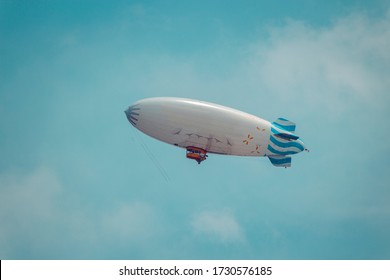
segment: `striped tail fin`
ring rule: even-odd
[[[279,167],[283,167],[288,168],[286,167],[291,167],[291,160],[292,160],[290,156],[268,156],[269,159],[274,166]]]
[[[287,131],[293,133],[295,132],[296,125],[295,123],[283,118],[279,118],[271,124],[279,128]]]

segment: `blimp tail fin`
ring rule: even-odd
[[[278,118],[277,120],[272,123],[274,125],[279,128],[287,131],[293,133],[295,132],[296,125],[295,123],[288,120],[284,118]]]
[[[291,160],[292,160],[290,156],[268,156],[269,159],[274,166],[279,167],[283,167],[288,168],[286,167],[291,167]]]

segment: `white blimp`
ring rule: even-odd
[[[215,104],[196,100],[168,97],[160,97],[158,98],[150,98],[141,100],[130,106],[125,112],[128,120],[135,128],[152,137],[167,143],[186,149],[187,158],[196,160],[199,164],[207,158],[207,153],[227,155],[268,157],[274,166],[291,167],[291,155],[307,150],[304,144],[295,133],[295,123],[283,118],[279,118],[272,123],[250,114],[238,110]]]

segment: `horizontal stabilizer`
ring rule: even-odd
[[[283,139],[291,141],[292,140],[297,140],[299,137],[293,134],[283,133],[278,133],[274,134],[274,135]]]
[[[287,131],[290,132],[294,133],[295,131],[296,125],[295,123],[283,118],[279,118],[271,124],[279,128]]]
[[[279,167],[283,167],[288,168],[286,167],[291,167],[291,160],[292,160],[290,156],[268,156],[269,159],[274,166]]]

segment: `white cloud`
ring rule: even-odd
[[[46,168],[40,168],[28,174],[22,174],[14,172],[0,174],[0,213],[2,222],[12,223],[20,229],[31,226],[31,219],[49,220],[53,218],[55,214],[55,201],[52,199],[61,192],[61,185],[54,173],[50,170]]]
[[[244,235],[242,230],[240,226],[233,215],[223,212],[205,211],[201,213],[196,215],[191,222],[192,228],[196,234],[205,235],[217,240],[218,241],[223,243],[227,242],[240,242],[244,241]]]
[[[30,251],[36,250],[44,243],[48,242],[50,238],[50,228],[56,220],[58,216],[56,204],[56,198],[61,191],[61,185],[53,172],[46,168],[39,168],[28,174],[22,174],[19,172],[12,172],[0,174],[0,219],[1,223],[0,230],[0,242],[4,255],[0,257],[4,257],[9,254],[13,255],[15,247],[19,247],[22,244],[27,247],[25,250]]]
[[[316,109],[320,108],[332,112],[336,112],[344,109],[355,102],[369,106],[383,106],[383,101],[388,98],[388,91],[390,87],[390,53],[388,49],[390,42],[390,12],[386,17],[379,19],[369,19],[362,15],[351,15],[336,21],[331,26],[324,28],[313,27],[299,21],[289,20],[285,26],[270,29],[270,38],[266,41],[260,42],[253,47],[253,56],[247,74],[251,76],[254,82],[287,103],[299,101],[307,105],[314,105]]]
[[[128,240],[144,238],[149,236],[153,232],[154,220],[155,222],[153,209],[147,204],[142,202],[135,202],[130,204],[123,204],[113,211],[104,215],[102,219],[101,226],[101,230],[107,234],[112,237],[122,238]]]
[[[96,253],[93,248],[118,246],[118,240],[126,242],[129,246],[138,242],[152,237],[155,231],[156,221],[154,211],[146,202],[132,201],[117,205],[114,200],[111,207],[90,209],[90,206],[82,204],[72,199],[75,193],[68,193],[66,187],[62,184],[53,170],[42,166],[28,173],[17,171],[0,172],[0,258],[16,259],[27,258],[84,258],[97,257]]]

